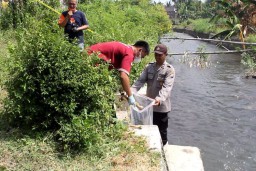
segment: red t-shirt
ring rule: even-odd
[[[134,53],[132,47],[132,46],[124,44],[120,42],[116,42],[112,41],[114,42],[106,42],[100,43],[90,46],[88,51],[89,53],[90,54],[94,52],[99,53],[98,57],[99,56],[102,59],[112,64],[114,68],[120,71],[122,71],[128,74],[130,74],[129,73],[131,69],[131,65],[134,59]]]

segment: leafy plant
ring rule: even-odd
[[[212,7],[210,3],[206,1],[206,2],[191,0],[174,0],[175,6],[175,7],[177,10],[177,14],[180,21],[180,22],[184,22],[190,20],[194,20],[200,18],[207,18],[212,17],[213,14],[215,9]]]
[[[222,36],[226,37],[224,39],[230,38],[231,36],[235,35],[239,35],[239,39],[243,42],[245,37],[248,33],[248,28],[250,27],[251,23],[252,12],[255,11],[255,1],[249,0],[243,0],[239,1],[231,0],[225,1],[227,0],[217,0],[213,2],[215,2],[217,10],[216,11],[215,15],[211,18],[210,22],[214,22],[214,23],[220,19],[220,18],[224,18],[226,21],[226,25],[228,29],[221,32],[220,32],[212,37],[213,38]]]
[[[254,56],[252,55],[254,54],[243,53],[242,56],[242,58],[241,62],[244,66],[248,68],[248,71],[246,73],[247,76],[251,76],[256,74],[256,60]]]
[[[114,41],[120,41],[128,44],[132,44],[139,40],[145,40],[152,44],[156,42],[156,38],[160,35],[167,32],[171,32],[171,22],[163,6],[161,5],[152,5],[150,1],[147,0],[143,1],[123,0],[114,2],[109,0],[107,1],[97,1],[93,3],[80,3],[78,6],[79,10],[84,11],[88,19],[90,25],[90,29],[94,32],[85,32],[85,36],[86,44],[93,44],[99,42],[116,40]]]
[[[12,36],[17,40],[17,44],[9,47],[12,62],[9,65],[9,75],[5,85],[8,95],[5,100],[3,118],[8,123],[12,126],[21,128],[25,132],[30,132],[35,133],[47,131],[53,133],[55,139],[59,144],[60,150],[67,150],[71,149],[82,150],[89,150],[93,144],[101,143],[106,137],[110,137],[114,140],[118,140],[124,128],[114,119],[115,113],[113,106],[114,100],[114,94],[118,88],[118,78],[115,70],[109,71],[107,65],[94,55],[88,56],[86,52],[80,53],[78,47],[66,41],[62,29],[58,28],[57,21],[59,14],[42,6],[38,5],[33,1],[29,1],[26,8],[22,8],[25,16],[17,28],[13,28],[18,32],[18,36]],[[85,40],[87,45],[110,40],[121,41],[128,44],[132,44],[136,41],[142,39],[147,41],[151,44],[155,43],[161,34],[168,31],[171,27],[171,23],[163,7],[159,5],[154,6],[147,1],[133,1],[127,0],[122,3],[110,1],[94,1],[94,3],[79,3],[79,10],[84,11],[89,19],[90,31],[85,31]],[[131,81],[136,78],[144,67],[145,64],[134,65],[131,75]]]
[[[36,0],[23,0],[21,1],[10,1],[8,7],[9,8],[7,8],[1,12],[0,19],[0,29],[4,30],[11,29],[16,29],[21,27],[23,28],[27,28],[31,26],[29,17],[33,16],[37,16],[38,21],[48,19],[53,17],[46,17],[51,14],[46,11],[42,14],[42,10],[44,7],[38,5]],[[48,3],[50,6],[55,7],[59,5],[59,1],[52,1]]]
[[[85,53],[80,53],[78,47],[65,41],[61,33],[57,34],[52,32],[49,26],[41,26],[39,30],[32,32],[30,30],[22,32],[18,38],[18,44],[10,49],[11,56],[15,59],[15,63],[10,66],[10,79],[6,82],[6,87],[8,94],[5,104],[5,111],[4,118],[12,124],[26,130],[47,131],[54,131],[56,140],[61,143],[65,149],[69,148],[80,149],[88,146],[89,144],[97,142],[102,136],[108,133],[113,133],[107,136],[118,135],[114,129],[118,124],[113,125],[115,112],[112,106],[115,92],[117,88],[117,80],[113,79],[114,71],[109,71],[107,65],[101,61],[98,57],[93,55],[89,56]]]

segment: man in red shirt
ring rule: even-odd
[[[141,41],[137,41],[134,45],[129,45],[119,42],[106,42],[100,43],[93,45],[88,48],[88,53],[90,54],[94,53],[98,53],[98,56],[102,59],[112,64],[113,68],[117,69],[119,71],[120,75],[121,82],[123,89],[126,93],[128,97],[128,101],[130,105],[134,105],[135,104],[135,100],[133,96],[131,91],[130,86],[129,74],[131,69],[132,63],[136,63],[138,62],[147,55],[148,55],[150,51],[149,44],[145,41],[139,40]]]

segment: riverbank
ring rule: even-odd
[[[172,144],[187,145],[197,146],[200,149],[205,170],[214,171],[235,170],[240,169],[240,171],[250,171],[256,167],[255,159],[256,149],[254,144],[256,140],[256,136],[254,134],[256,118],[254,114],[256,111],[256,103],[255,99],[256,95],[255,89],[256,79],[244,79],[243,74],[245,70],[240,62],[241,56],[234,54],[226,54],[224,55],[211,55],[209,59],[212,65],[208,68],[204,69],[197,67],[191,67],[185,63],[180,63],[181,56],[173,56],[167,59],[175,68],[177,75],[173,89],[172,96],[172,108],[168,130],[168,142]],[[176,53],[183,52],[188,50],[194,52],[200,47],[205,47],[205,51],[219,51],[219,49],[213,45],[200,41],[162,40],[168,47],[171,53]],[[184,38],[192,38],[186,34],[174,32],[173,36]]]
[[[163,146],[159,130],[157,126],[151,124],[153,118],[152,114],[146,112],[148,111],[152,111],[152,107],[149,101],[147,108],[149,108],[145,111],[134,114],[129,110],[126,109],[130,107],[126,103],[120,102],[122,103],[122,107],[126,106],[126,108],[120,108],[116,111],[117,119],[121,121],[127,123],[131,123],[130,128],[136,135],[140,136],[145,137],[147,142],[146,147],[151,151],[157,152],[161,154],[161,159],[159,160],[161,164],[159,170],[164,171],[188,171],[186,170],[193,171],[204,171],[204,168],[199,148],[191,146],[182,146],[178,144],[167,144]],[[141,95],[140,99],[141,98],[146,95],[146,85],[137,93]],[[121,95],[117,95],[117,99],[119,99]],[[138,126],[136,123],[143,124]],[[146,101],[145,99],[140,101]],[[147,104],[143,104],[144,107]],[[135,119],[129,119],[133,117]],[[144,116],[147,115],[147,117]]]
[[[183,33],[187,34],[195,38],[203,38],[207,39],[211,38],[214,34],[212,33],[208,33],[198,32],[191,29],[183,28],[173,28],[173,30],[174,32]],[[242,45],[236,45],[228,43],[222,43],[220,47],[225,48],[223,49],[234,50],[238,48],[242,48]],[[231,38],[231,41],[240,41],[239,39],[235,38]],[[219,44],[215,42],[211,42],[207,41],[209,43],[211,43],[217,45]]]
[[[249,53],[249,55],[248,56],[246,52],[246,55],[242,57],[241,61],[245,66],[247,69],[247,71],[245,73],[245,78],[252,78],[256,79],[256,75],[255,66],[256,66],[255,62],[253,62],[255,59],[254,55]],[[195,38],[209,39],[215,34],[211,33],[206,33],[195,31],[191,29],[183,28],[173,28],[173,30],[174,32],[183,33],[187,34]],[[220,43],[216,41],[210,41],[209,40],[205,41],[205,42],[213,44],[228,51],[235,50],[241,50],[243,49],[243,45],[239,44],[235,44],[227,42],[222,42]],[[237,38],[234,37],[229,39],[229,40],[235,42],[239,42],[241,41]],[[253,49],[253,45],[246,45],[247,49],[249,46],[249,49]],[[203,39],[202,41],[204,41]]]

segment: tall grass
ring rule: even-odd
[[[8,63],[12,62],[11,61],[10,56],[8,50],[8,44],[14,42],[14,39],[10,38],[12,37],[10,36],[12,31],[7,31],[5,32],[0,32],[0,110],[3,104],[3,102],[2,104],[4,98],[6,98],[7,94],[6,90],[4,88],[4,84],[8,77]]]
[[[55,149],[55,145],[51,139],[52,134],[49,134],[37,139],[29,137],[25,137],[18,129],[12,129],[6,132],[0,130],[0,170],[8,170],[12,171],[21,170],[54,170],[58,171],[65,170],[75,170],[98,171],[119,171],[130,170],[139,171],[143,170],[152,171],[159,170],[160,166],[160,153],[152,153],[145,148],[145,141],[140,137],[135,137],[130,133],[124,134],[123,139],[119,141],[114,142],[107,138],[101,145],[92,145],[90,151],[103,151],[102,156],[98,157],[90,153],[74,154],[57,152]]]
[[[187,28],[193,30],[197,32],[208,33],[218,33],[222,31],[226,30],[226,28],[224,24],[222,22],[224,21],[220,20],[219,19],[218,23],[212,23],[210,22],[210,18],[203,18],[201,19],[196,19],[194,20],[190,19],[186,21],[185,21],[178,26],[180,28]]]

